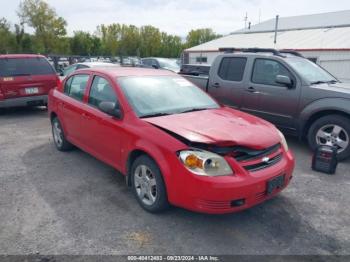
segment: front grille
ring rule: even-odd
[[[262,169],[267,168],[273,165],[274,165],[280,161],[281,161],[282,157],[282,153],[279,154],[272,158],[268,161],[262,162],[260,162],[256,164],[248,165],[244,166],[245,169],[251,172],[257,171]]]
[[[257,159],[262,157],[267,156],[274,153],[280,149],[281,147],[280,143],[270,147],[266,149],[260,150],[256,150],[247,148],[243,148],[237,149],[238,150],[234,152],[237,154],[233,157],[238,161],[249,161]]]

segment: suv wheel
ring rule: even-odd
[[[132,165],[131,172],[132,189],[139,203],[146,211],[154,213],[163,211],[169,207],[169,203],[168,203],[165,185],[159,168],[155,162],[149,157],[144,155],[136,159]]]
[[[344,160],[350,156],[350,122],[348,118],[343,116],[337,115],[329,115],[320,118],[315,121],[311,126],[308,133],[308,141],[310,146],[313,150],[317,148],[317,146],[322,145],[334,146],[338,148],[338,160]]]
[[[73,148],[73,145],[69,142],[66,140],[65,135],[62,128],[61,124],[57,117],[56,117],[51,120],[52,125],[52,130],[53,138],[56,148],[60,151],[67,151]]]

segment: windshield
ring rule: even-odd
[[[133,108],[136,114],[140,117],[148,117],[172,114],[183,113],[187,111],[192,111],[210,109],[219,108],[219,105],[209,96],[203,91],[188,81],[181,77],[171,76],[147,76],[145,77],[122,77],[118,79],[118,81],[128,101]]]
[[[175,71],[179,71],[180,69],[180,68],[179,64],[178,64],[176,59],[169,59],[159,58],[158,61],[160,65],[161,68],[170,69]]]
[[[287,61],[289,65],[303,77],[308,81],[311,83],[321,83],[325,82],[325,83],[329,82],[338,81],[332,75],[316,64],[308,60],[308,59],[296,57],[291,57],[293,58],[287,58]]]

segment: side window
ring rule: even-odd
[[[117,98],[115,93],[112,87],[107,80],[101,77],[95,75],[91,88],[88,103],[94,107],[98,107],[100,103],[104,101],[108,102],[112,102],[116,103],[117,102]]]
[[[254,65],[252,76],[252,81],[253,83],[269,85],[281,86],[283,86],[277,83],[276,82],[276,76],[279,75],[287,76],[293,79],[290,73],[287,69],[285,69],[287,68],[277,61],[266,59],[256,59]]]
[[[66,81],[64,91],[67,95],[78,100],[82,101],[84,96],[84,95],[87,85],[89,79],[89,75],[75,75],[71,77]]]
[[[227,57],[222,59],[218,74],[221,79],[231,81],[235,81],[239,82],[242,81],[246,65],[247,60],[246,58],[234,57]]]
[[[152,66],[152,63],[150,59],[146,59],[142,60],[142,62],[143,64],[148,66]]]
[[[77,65],[76,69],[78,70],[79,69],[88,68],[88,66],[86,65],[81,64]]]

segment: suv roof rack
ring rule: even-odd
[[[294,50],[289,49],[285,49],[279,50],[271,48],[219,48],[220,53],[221,52],[230,53],[240,52],[247,53],[257,53],[262,52],[267,53],[271,53],[274,55],[282,57],[286,57],[282,54],[291,54],[299,57],[303,57],[303,55],[298,52]]]

